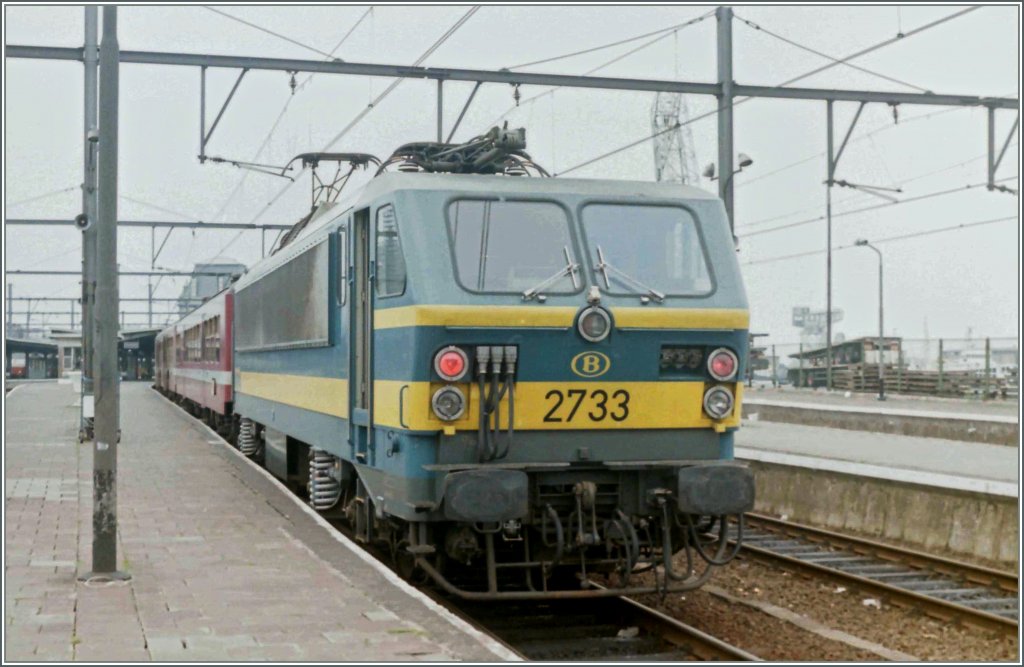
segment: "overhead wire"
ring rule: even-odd
[[[203,8],[229,19],[240,23],[259,31],[281,39],[301,48],[314,52],[325,57],[330,60],[336,60],[336,58],[331,54],[292,38],[228,13],[207,5],[202,5]]]
[[[953,107],[946,109],[912,116],[900,119],[900,123],[896,124],[888,122],[864,134],[851,138],[848,143],[855,143],[889,130],[917,121],[953,112],[977,109],[973,107]],[[821,151],[782,166],[772,171],[755,176],[735,181],[733,187],[737,189],[758,181],[765,179],[811,161],[817,158],[826,156],[826,151]]]
[[[784,87],[791,84],[862,56],[906,38],[915,35],[979,8],[971,7],[964,10],[956,12],[931,22],[904,34],[902,38],[891,38],[870,46],[855,53],[842,58],[836,59],[827,64],[778,84],[774,87]],[[678,122],[652,134],[630,142],[620,147],[580,163],[552,176],[557,176],[566,174],[610,157],[651,140],[661,135],[697,121],[718,114],[718,108],[691,118],[684,122]],[[748,97],[742,97],[732,102],[732,108],[756,98]]]
[[[840,212],[832,215],[833,219],[877,209],[901,205],[961,192],[980,187],[987,186],[987,182],[980,182],[943,190],[935,191],[912,197],[895,201],[890,201]],[[793,228],[813,223],[825,219],[825,215],[815,217],[742,234],[738,234],[738,238],[748,238]],[[994,183],[1000,183],[1017,178],[1015,176],[997,180]]]
[[[665,39],[670,36],[678,33],[672,32],[660,35],[601,64],[583,73],[582,76],[589,76],[610,66]],[[553,94],[557,91],[563,88],[563,86],[556,86],[545,91],[524,99],[519,104],[510,106],[507,110],[498,116],[490,125],[495,125],[517,108],[522,106],[531,105],[538,100],[542,98]]]
[[[987,157],[987,152],[982,154],[929,172],[906,178],[895,180],[902,186],[915,181],[962,167]],[[822,209],[822,204],[814,204],[814,205],[801,208],[767,218],[760,219],[743,225],[737,225],[736,230],[742,230],[755,228],[774,221],[807,211]],[[834,201],[834,205],[842,204],[850,201],[867,199],[872,196],[863,192],[850,197],[841,198]],[[1010,146],[1015,146],[1018,142],[1013,142]]]
[[[280,112],[250,161],[255,162],[260,158],[287,112],[295,96],[289,95]],[[225,201],[214,215],[213,220],[219,220],[222,215],[244,185],[251,172],[247,170],[242,170],[242,176]],[[333,60],[335,55],[348,39],[373,10],[371,5],[350,28],[331,50],[328,59]],[[309,73],[301,83],[297,85],[296,91],[301,92],[311,81],[316,73]]]
[[[327,151],[342,138],[359,122],[374,109],[403,82],[404,78],[397,78],[326,144],[322,151]],[[419,66],[442,45],[480,9],[480,4],[472,7],[464,14],[413,63],[413,67]],[[309,167],[303,167],[294,181],[287,182],[261,209],[251,220],[249,224],[256,223],[298,180],[298,176],[305,172]],[[216,253],[221,254],[242,235],[238,234]]]
[[[873,245],[931,235],[1014,220],[1019,218],[1015,215],[978,221],[940,228],[886,237],[872,241]],[[746,265],[752,265],[770,263],[826,253],[824,249],[810,251],[747,261],[741,264]],[[831,247],[834,252],[856,247],[855,243]]]
[[[47,192],[14,202],[5,203],[5,207],[10,208],[19,206],[70,192],[81,189],[81,185],[77,185],[69,187]]]
[[[845,57],[788,80],[778,85],[783,87],[797,82],[841,64],[848,64],[848,60],[853,60],[922,32],[965,15],[980,8],[980,6],[973,6],[945,16],[923,25],[908,32],[872,45]]]
[[[611,48],[656,35],[666,36],[670,33],[698,23],[708,18],[714,14],[714,9],[685,22],[616,41],[581,50],[529,62],[505,68],[511,70],[547,63],[570,58]]]
[[[133,203],[143,207],[169,214],[176,216],[184,220],[199,220],[199,218],[190,214],[171,209],[134,197],[126,195],[119,195],[119,198]]]
[[[406,79],[398,77],[343,129],[329,141],[324,150],[330,149],[385,98]],[[482,6],[478,5],[472,7],[412,64],[412,67],[418,67],[428,58],[466,23]]]
[[[933,92],[923,87],[847,62],[842,61],[825,53],[769,30],[750,20],[735,14],[733,16],[747,26],[801,50],[811,53],[862,72],[887,81],[911,88],[923,93]]]
[[[821,151],[783,166],[777,169],[737,183],[734,187],[739,188],[743,186],[778,174],[826,155],[826,151]],[[747,229],[811,210],[818,210],[822,209],[822,204],[815,204],[757,220],[742,225],[738,225],[736,229]],[[977,156],[933,171],[907,178],[895,179],[901,186],[935,174],[944,172],[987,157],[987,151]],[[901,120],[902,125],[953,112],[969,110],[976,111],[977,107],[953,107],[923,114],[915,115]],[[898,127],[898,125],[886,123],[867,133],[851,138],[849,143],[853,143],[870,138],[880,133]],[[850,201],[870,198],[872,196],[866,193],[838,199],[834,204],[840,204]],[[1000,96],[1007,96],[1015,93],[1011,92]],[[1009,146],[1016,146],[1018,142],[1014,142]]]

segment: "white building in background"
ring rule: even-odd
[[[50,337],[58,346],[58,363],[57,376],[61,378],[66,377],[68,373],[82,370],[82,339],[80,331],[60,330],[51,330]]]
[[[947,346],[943,351],[943,368],[950,371],[963,370],[984,371],[986,364],[985,340],[971,340],[966,342],[965,346],[951,349]],[[993,375],[1004,376],[1011,373],[1015,373],[1019,366],[1019,345],[999,341],[991,343],[989,354],[989,368]]]
[[[217,274],[215,275],[193,275],[185,285],[179,297],[178,303],[179,313],[184,315],[226,287],[235,279],[245,273],[247,266],[227,258],[215,258],[207,262],[194,264],[193,272],[197,274]]]

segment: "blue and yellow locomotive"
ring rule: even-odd
[[[387,545],[405,575],[423,574],[446,590],[471,599],[567,597],[697,588],[727,556],[728,517],[751,509],[754,490],[750,470],[733,462],[733,435],[740,422],[741,378],[747,354],[748,309],[731,233],[721,201],[699,189],[673,184],[527,177],[532,164],[521,150],[502,145],[509,132],[494,130],[461,153],[439,144],[411,144],[384,165],[400,163],[398,172],[381,172],[359,190],[326,197],[271,257],[256,265],[234,285],[234,410],[238,446],[280,478],[307,490],[314,509],[349,519],[359,540]],[[306,160],[349,159],[355,167],[378,163],[370,156],[306,156]],[[689,566],[678,572],[670,556],[685,549]],[[716,523],[720,538],[711,554],[707,534]],[[633,575],[647,569],[656,575],[641,586]]]

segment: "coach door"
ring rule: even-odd
[[[351,330],[350,363],[350,392],[351,436],[356,460],[361,463],[373,463],[368,459],[372,446],[372,400],[373,266],[371,260],[370,244],[372,239],[369,208],[355,212],[352,231],[353,241],[353,276],[350,321]]]

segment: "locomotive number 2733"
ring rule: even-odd
[[[553,389],[544,396],[550,407],[542,421],[562,423],[586,418],[596,423],[608,419],[618,422],[628,419],[630,395],[625,389],[611,390],[597,389],[593,390],[579,389],[569,389],[565,391]]]

